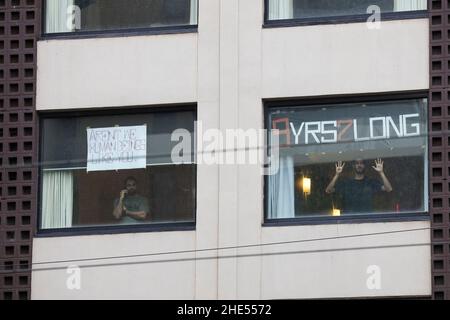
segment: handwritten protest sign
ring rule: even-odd
[[[87,128],[87,171],[100,171],[126,169],[146,168],[147,139],[147,128],[145,124],[142,126],[111,127],[107,128]]]

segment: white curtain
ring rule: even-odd
[[[42,214],[42,229],[66,228],[72,226],[73,208],[73,175],[71,171],[44,171],[43,176]]]
[[[195,25],[198,24],[197,18],[198,16],[198,0],[191,0],[190,7],[190,23],[191,25]]]
[[[427,10],[427,0],[394,0],[394,12],[403,11]]]
[[[295,190],[294,161],[292,156],[287,156],[279,158],[279,170],[277,174],[269,176],[268,209],[268,219],[291,218],[295,217],[295,205],[294,194]]]
[[[269,0],[269,12],[268,16],[269,20],[291,19],[293,18],[293,0]]]
[[[71,17],[68,13],[69,7],[74,6],[74,0],[47,0],[45,5],[46,7],[46,20],[45,24],[46,24],[45,32],[47,33],[66,32],[70,32],[74,30],[68,28],[68,19],[71,19]]]

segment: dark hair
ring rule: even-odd
[[[137,185],[137,181],[136,178],[132,177],[134,176],[130,176],[128,177],[124,180],[124,184],[125,186],[128,181],[134,181]]]
[[[367,164],[365,159],[359,158],[357,159],[355,159],[352,164],[354,165],[352,166],[356,165],[357,160],[358,161],[362,161],[362,162],[366,167]]]

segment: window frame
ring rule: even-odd
[[[263,28],[293,27],[298,26],[321,25],[334,24],[357,23],[366,22],[372,14],[345,15],[341,16],[328,16],[324,17],[302,18],[271,20],[269,18],[269,0],[264,0],[264,17]],[[396,12],[389,12],[381,13],[381,21],[415,19],[428,18],[429,14],[428,13],[429,9],[425,10],[406,11]]]
[[[151,27],[133,28],[113,29],[105,30],[87,31],[63,32],[49,33],[45,32],[46,16],[46,9],[47,1],[43,0],[41,8],[41,19],[40,28],[41,26],[40,40],[63,39],[74,39],[119,37],[132,36],[153,35],[174,34],[193,33],[197,33],[198,31],[199,11],[200,1],[198,1],[197,10],[197,24],[167,26]]]
[[[316,225],[339,224],[366,223],[404,222],[409,221],[430,221],[430,191],[429,184],[430,178],[428,174],[430,166],[429,153],[429,140],[427,136],[427,148],[425,152],[426,158],[426,166],[424,178],[424,183],[427,198],[424,201],[424,212],[382,213],[343,215],[337,217],[333,216],[302,217],[271,219],[268,218],[268,203],[267,199],[268,191],[268,177],[266,174],[263,179],[263,218],[262,227],[276,227],[300,225]],[[334,95],[319,97],[283,98],[267,99],[263,100],[264,122],[264,128],[269,132],[268,124],[269,114],[272,109],[283,107],[296,107],[313,108],[323,104],[361,103],[366,102],[378,102],[396,100],[419,99],[426,99],[429,105],[429,98],[428,91],[418,90],[414,91],[366,94],[338,95]],[[429,137],[429,130],[428,126],[429,118],[429,107],[427,110],[427,134]]]
[[[41,238],[52,237],[57,237],[89,235],[118,234],[152,232],[183,231],[196,231],[197,213],[197,165],[194,161],[194,174],[195,198],[193,212],[193,221],[185,222],[155,223],[148,223],[128,225],[116,225],[94,226],[63,228],[44,229],[41,227],[42,217],[42,192],[43,168],[41,161],[43,153],[42,148],[45,134],[42,123],[45,119],[56,118],[75,118],[85,116],[104,116],[154,113],[163,112],[175,112],[190,111],[194,113],[194,121],[198,120],[197,104],[193,103],[179,103],[181,104],[144,106],[117,107],[94,109],[83,109],[64,111],[60,110],[56,111],[39,111],[37,114],[37,129],[39,133],[38,163],[37,168],[38,175],[37,210],[37,216],[35,225],[36,229],[35,237]]]

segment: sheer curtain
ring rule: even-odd
[[[74,0],[47,0],[45,4],[46,8],[45,24],[46,24],[45,32],[47,33],[66,32],[70,32],[74,30],[68,28],[68,19],[72,18],[68,14],[69,7],[74,5]]]
[[[41,227],[44,229],[65,228],[72,226],[73,206],[73,175],[71,171],[44,171],[43,176],[42,214],[42,223]]]
[[[192,25],[194,25],[198,24],[197,18],[198,16],[198,0],[191,0],[190,7],[190,24]]]
[[[427,0],[394,0],[394,10],[395,12],[400,11],[407,11],[422,10],[426,10],[427,8]]]
[[[293,0],[269,0],[269,14],[268,16],[269,20],[291,19],[293,18]]]
[[[291,218],[295,217],[295,205],[294,194],[295,190],[294,177],[294,161],[292,156],[286,156],[282,157],[280,156],[278,173],[273,175],[269,176],[268,205],[268,219]]]

